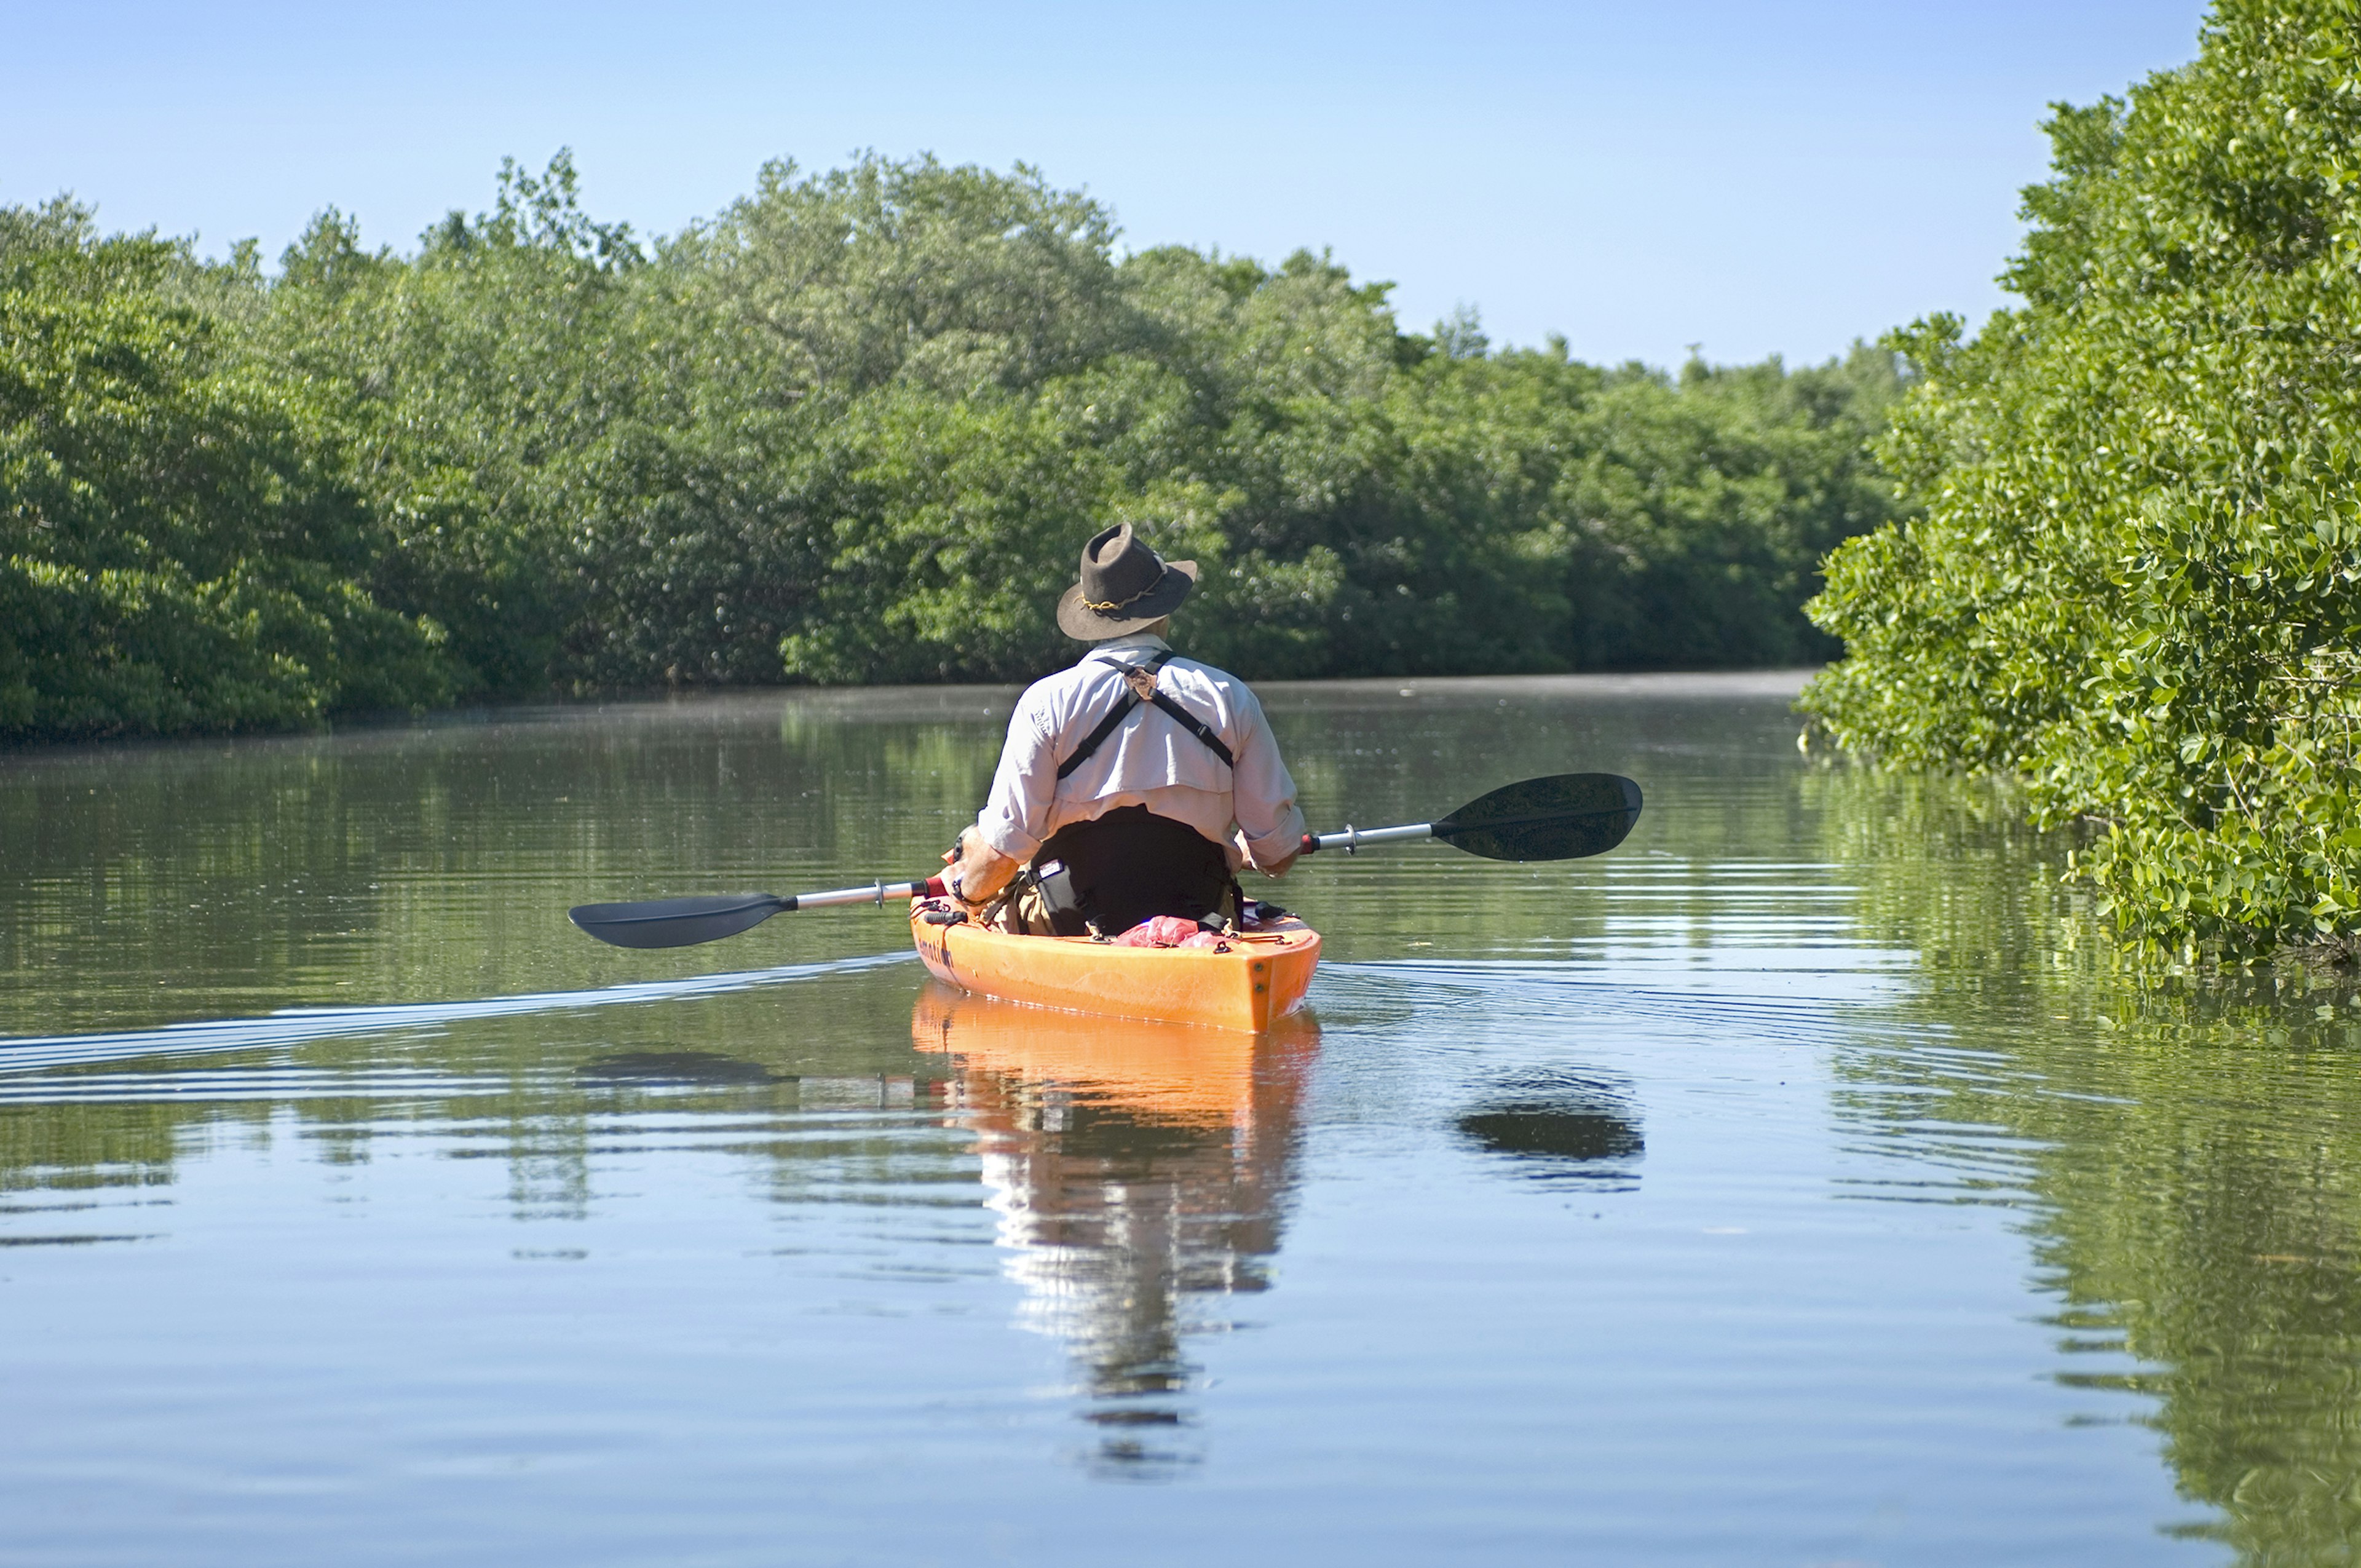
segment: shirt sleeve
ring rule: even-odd
[[[1261,710],[1251,691],[1238,687],[1237,712],[1242,742],[1235,750],[1233,774],[1234,814],[1254,863],[1259,868],[1276,864],[1300,850],[1306,823],[1295,801],[1296,788]]]
[[[1015,710],[988,798],[976,824],[980,837],[999,853],[1028,862],[1046,840],[1057,780],[1054,733],[1045,701],[1029,690]]]

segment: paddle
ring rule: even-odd
[[[1530,779],[1497,789],[1433,823],[1371,829],[1346,828],[1342,833],[1303,836],[1301,854],[1341,848],[1353,854],[1361,846],[1434,838],[1477,856],[1503,861],[1539,861],[1584,858],[1613,849],[1628,835],[1642,811],[1642,792],[1634,781],[1609,773],[1574,773]]]
[[[777,914],[799,909],[867,903],[882,905],[888,898],[942,896],[946,892],[940,876],[918,882],[877,883],[866,886],[786,896],[760,894],[743,894],[576,906],[568,916],[581,930],[613,946],[638,948],[656,948],[700,944],[741,933]]]
[[[1531,862],[1581,858],[1610,850],[1627,836],[1642,808],[1640,787],[1631,780],[1611,774],[1586,773],[1537,778],[1501,787],[1432,823],[1303,837],[1301,853],[1434,838],[1477,856]],[[893,883],[788,896],[744,894],[577,906],[568,913],[577,927],[602,941],[624,948],[656,948],[700,944],[739,934],[782,912],[946,894],[940,876],[921,881]]]

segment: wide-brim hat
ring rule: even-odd
[[[1135,537],[1128,522],[1106,529],[1093,537],[1082,553],[1080,581],[1060,599],[1056,616],[1060,631],[1079,641],[1095,641],[1137,631],[1171,613],[1195,587],[1199,570],[1193,560],[1168,563]]]

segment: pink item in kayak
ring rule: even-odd
[[[1203,929],[1196,921],[1174,916],[1154,916],[1114,939],[1114,945],[1140,948],[1212,948],[1222,940],[1220,934]]]

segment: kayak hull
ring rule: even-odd
[[[969,923],[938,927],[925,923],[923,904],[914,904],[910,922],[917,954],[935,977],[971,992],[1074,1013],[1260,1032],[1301,1006],[1318,963],[1320,934],[1300,921],[1288,917],[1227,942],[1227,950],[1122,947],[1089,938],[1016,936]]]

